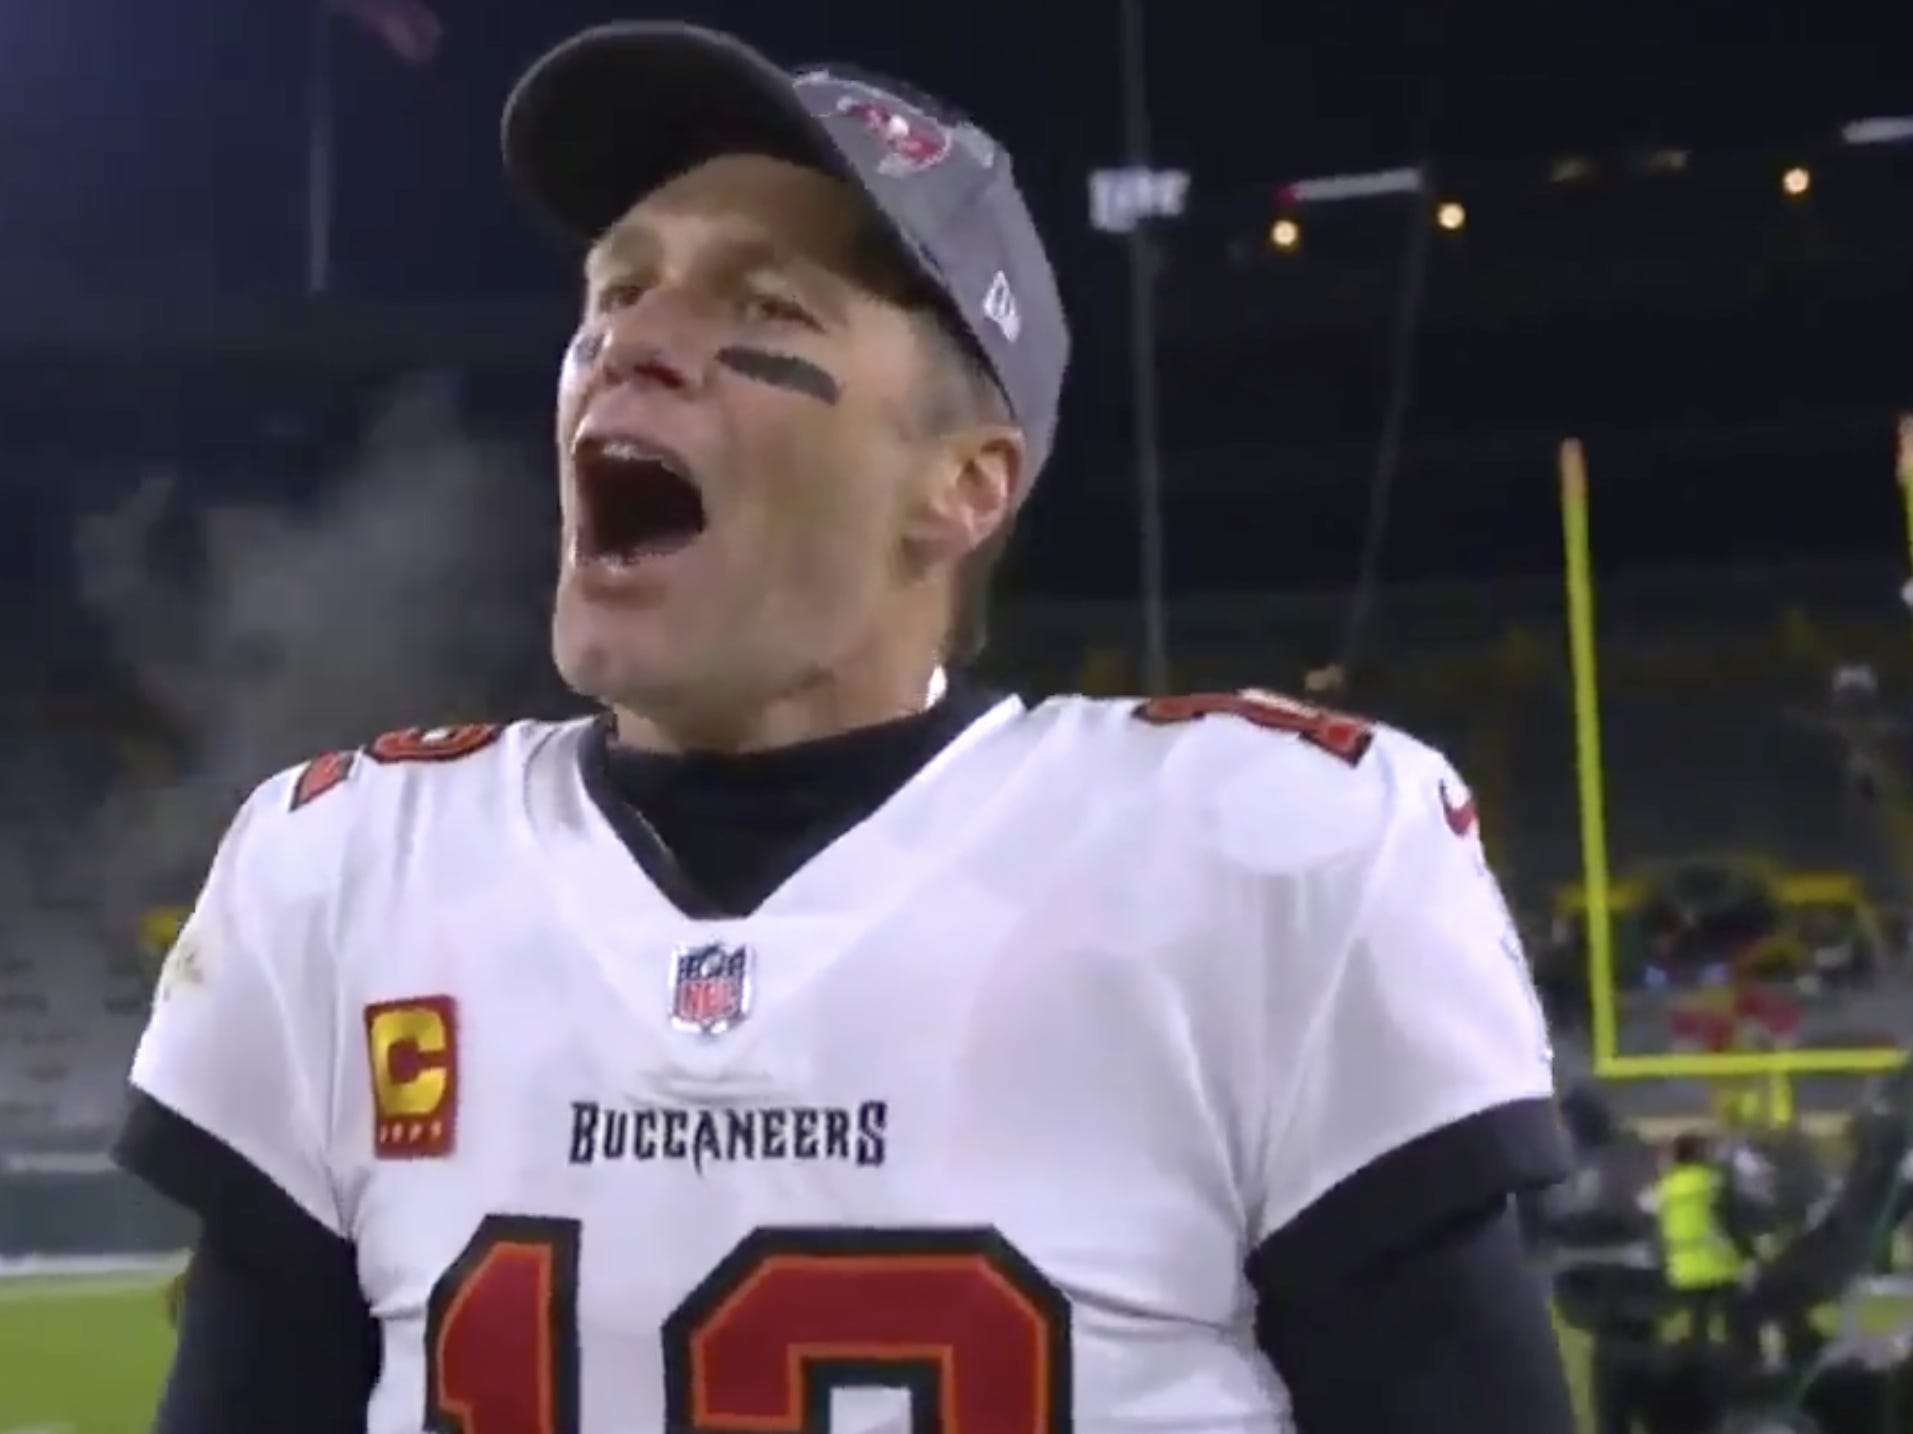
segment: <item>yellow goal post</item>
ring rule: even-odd
[[[1792,1049],[1706,1053],[1623,1054],[1617,1045],[1613,939],[1595,642],[1594,580],[1592,575],[1587,462],[1582,442],[1572,437],[1561,443],[1557,462],[1566,559],[1565,574],[1575,736],[1575,753],[1585,901],[1585,923],[1594,1075],[1606,1079],[1731,1078],[1843,1073],[1862,1074],[1896,1070],[1908,1057],[1899,1047]],[[1909,572],[1913,574],[1913,414],[1900,419],[1897,470],[1907,518]]]

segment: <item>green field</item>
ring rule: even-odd
[[[0,1434],[140,1434],[148,1425],[170,1353],[172,1335],[162,1303],[163,1274],[114,1275],[0,1279]]]
[[[163,1274],[0,1279],[0,1434],[141,1434],[147,1427],[170,1352],[173,1337],[162,1305]],[[1584,1401],[1586,1338],[1573,1330],[1561,1330],[1578,1405]]]
[[[0,1279],[0,1434],[140,1434],[147,1428],[173,1340],[162,1302],[164,1273]],[[1588,1340],[1576,1330],[1558,1329],[1582,1429],[1590,1425],[1586,1391]],[[1866,1302],[1861,1323],[1872,1329],[1892,1328],[1913,1317],[1913,1307],[1904,1299]]]

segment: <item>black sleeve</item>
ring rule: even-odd
[[[1534,1101],[1500,1107],[1430,1134],[1386,1155],[1335,1188],[1262,1245],[1248,1270],[1258,1294],[1257,1338],[1289,1389],[1300,1434],[1573,1434],[1572,1412],[1541,1279],[1528,1262],[1509,1196],[1565,1174],[1565,1148],[1552,1102]]]
[[[154,1426],[156,1434],[253,1434],[268,1428],[279,1434],[361,1434],[379,1363],[378,1331],[358,1285],[354,1247],[312,1218],[266,1176],[213,1136],[138,1092],[113,1154],[121,1165],[202,1216],[203,1230],[186,1278],[175,1357]]]

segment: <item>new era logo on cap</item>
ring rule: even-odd
[[[1016,299],[1005,272],[998,270],[983,298],[983,314],[996,325],[1008,342],[1015,343],[1021,330],[1021,318]]]

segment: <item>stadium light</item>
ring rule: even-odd
[[[1882,116],[1857,120],[1845,125],[1842,130],[1843,141],[1850,145],[1881,144],[1913,141],[1913,116]]]
[[[1390,170],[1312,178],[1294,181],[1279,187],[1277,198],[1284,205],[1329,202],[1377,197],[1390,194],[1419,192],[1423,185],[1423,175],[1419,168],[1399,168]]]
[[[1805,195],[1811,187],[1811,175],[1809,170],[1800,166],[1794,166],[1786,170],[1782,177],[1782,188],[1789,197],[1798,198]]]
[[[1467,217],[1466,211],[1463,205],[1456,201],[1450,200],[1440,204],[1437,210],[1436,221],[1440,228],[1449,232],[1458,232],[1464,227]]]
[[[1091,215],[1093,227],[1105,233],[1131,233],[1143,220],[1180,218],[1185,212],[1190,183],[1190,173],[1180,170],[1154,170],[1142,165],[1096,170],[1090,176]]]
[[[1278,250],[1293,251],[1299,246],[1301,231],[1299,226],[1293,219],[1279,218],[1272,224],[1269,236],[1271,245]]]

